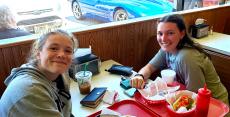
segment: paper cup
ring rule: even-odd
[[[161,72],[161,76],[164,81],[168,84],[172,84],[173,83],[176,76],[176,72],[174,70],[168,69],[163,70]]]

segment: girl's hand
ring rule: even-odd
[[[135,77],[131,78],[130,83],[131,86],[135,88],[141,89],[144,88],[145,83],[143,78],[140,76],[133,76]]]

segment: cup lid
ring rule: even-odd
[[[77,78],[87,78],[92,76],[92,72],[90,71],[80,71],[76,73],[75,76]]]

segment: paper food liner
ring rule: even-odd
[[[129,115],[123,115],[120,113],[110,109],[106,108],[105,108],[103,109],[102,110],[100,116],[101,117],[135,117],[137,116]]]
[[[169,87],[167,86],[166,82],[159,77],[157,77],[155,81],[148,83],[144,89],[138,89],[138,90],[144,98],[148,99],[149,100],[157,101],[161,100],[165,100],[165,95],[169,93],[171,93],[177,91],[180,87],[181,86]]]

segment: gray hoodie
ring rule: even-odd
[[[71,109],[71,102],[69,90],[69,85],[70,83],[69,78],[64,75],[60,75],[55,82],[50,81],[46,78],[44,74],[37,69],[34,64],[27,63],[23,65],[19,68],[14,68],[10,74],[5,81],[7,87],[1,98],[0,103],[0,117],[56,117],[70,117]]]

